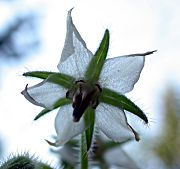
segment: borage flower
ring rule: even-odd
[[[47,142],[54,146],[60,146],[81,133],[86,130],[86,136],[91,135],[92,136],[94,125],[98,128],[108,137],[112,140],[117,142],[121,142],[125,140],[135,138],[138,142],[139,138],[137,132],[128,124],[124,109],[138,116],[148,124],[148,119],[141,109],[122,94],[124,94],[131,91],[138,80],[145,61],[145,56],[153,53],[154,51],[138,54],[127,55],[108,59],[106,59],[109,43],[109,31],[106,30],[100,46],[94,56],[87,48],[85,43],[73,23],[71,16],[71,9],[67,16],[67,32],[64,46],[58,68],[61,73],[47,72],[30,72],[24,73],[24,76],[32,76],[41,78],[46,80],[36,85],[31,87],[26,86],[25,90],[21,93],[32,103],[45,108],[36,118],[36,119],[56,108],[60,107],[60,108],[55,120],[55,127],[57,134],[57,139],[55,143]]]

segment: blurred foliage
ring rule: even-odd
[[[0,158],[2,156],[3,152],[3,147],[1,137],[0,139]]]
[[[166,164],[168,168],[175,169],[179,169],[180,167],[180,106],[179,101],[180,101],[178,97],[179,97],[178,92],[172,89],[169,89],[165,95],[164,101],[165,99],[164,106],[164,121],[162,125],[162,131],[159,136],[159,137],[156,142],[154,149],[154,151],[158,157],[160,157],[165,164]]]
[[[39,43],[36,36],[33,36],[33,33],[34,29],[30,29],[34,26],[29,22],[32,22],[33,18],[33,16],[25,16],[18,18],[14,18],[14,23],[10,24],[11,23],[5,23],[9,26],[6,26],[5,30],[1,31],[0,34],[0,57],[3,57],[7,59],[10,58],[19,58],[26,55],[37,47],[38,43]],[[31,35],[31,36],[28,35],[32,34]]]
[[[9,11],[12,11],[11,17],[7,18],[7,20],[5,16],[4,22],[0,24],[0,59],[6,59],[6,61],[11,58],[16,59],[18,59],[27,55],[31,54],[36,49],[38,49],[39,45],[39,40],[37,28],[37,21],[38,17],[37,12],[36,10],[26,9],[26,12],[18,10],[13,10],[16,9],[16,5],[11,5],[11,2],[15,3],[15,1],[6,1],[6,3],[1,3],[0,5],[0,9],[1,11],[1,7],[6,6],[4,5],[8,6]],[[2,17],[7,15],[2,13]],[[15,11],[17,12],[12,12]]]

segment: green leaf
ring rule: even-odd
[[[121,108],[130,112],[139,117],[143,120],[146,122],[144,123],[148,123],[148,121],[147,117],[142,110],[129,99],[123,95],[121,95],[109,89],[105,88],[103,88],[102,93],[100,99],[102,102],[113,105],[114,106]]]
[[[87,70],[85,74],[85,78],[90,81],[95,82],[97,82],[99,79],[100,74],[103,67],[104,63],[106,59],[107,54],[109,46],[109,32],[107,29],[104,34],[104,36],[98,49],[95,54],[95,55],[92,59],[89,65],[88,66]]]
[[[52,110],[46,109],[46,108],[41,111],[34,119],[35,120],[37,120],[41,117],[53,110],[61,106],[63,106],[71,103],[71,101],[69,99],[63,98],[59,100],[54,104],[54,108]]]
[[[90,148],[92,143],[93,134],[94,130],[95,114],[95,110],[91,108],[88,108],[85,113],[84,116],[85,121],[85,125],[90,125],[85,132],[86,136],[87,150],[87,152]]]
[[[69,89],[70,88],[71,88],[73,83],[75,80],[74,78],[68,75],[61,73],[54,72],[38,71],[31,71],[33,72],[29,72],[23,73],[23,76],[34,77],[44,79],[46,79],[51,82],[62,86]]]

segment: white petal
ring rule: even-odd
[[[38,84],[28,88],[27,85],[25,89],[25,90],[21,92],[25,97],[27,100],[36,105],[39,106],[50,109],[53,109],[54,104],[60,99],[65,97],[66,89],[65,89],[58,85],[50,82],[47,81],[49,80],[44,80],[44,81]]]
[[[141,71],[144,65],[145,59],[145,57],[144,56],[132,55],[133,56],[128,55],[127,56],[115,57],[116,58],[107,59],[105,63],[102,71],[100,76],[100,80],[99,81],[102,86],[102,87],[106,87],[122,94],[129,92],[132,90],[135,84],[138,80],[140,76]]]
[[[64,73],[72,76],[77,78],[81,78],[84,77],[84,74],[87,67],[90,61],[93,56],[93,54],[88,50],[84,41],[81,37],[79,33],[74,25],[72,21],[71,14],[72,9],[68,12],[67,21],[67,30],[65,42],[61,57],[60,61],[58,65],[58,68],[61,73]]]
[[[114,147],[116,148],[109,149],[109,150],[105,152],[104,156],[105,160],[110,166],[115,166],[113,165],[120,167],[128,169],[140,169],[136,166],[138,165],[126,154],[127,153],[123,151],[121,147]]]
[[[74,137],[78,135],[84,131],[85,129],[84,121],[83,119],[85,118],[81,118],[79,122],[73,122],[73,115],[72,117],[73,110],[72,105],[68,105],[61,107],[56,117],[55,122],[55,127],[57,135],[57,139],[55,143],[54,142],[54,146],[59,146],[64,144]]]
[[[96,109],[96,121],[97,125],[105,135],[111,139],[116,142],[120,142],[125,141],[129,139],[131,139],[135,137],[133,132],[130,127],[127,121],[124,111],[116,107],[102,103],[100,103],[98,107]]]

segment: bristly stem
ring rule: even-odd
[[[88,169],[88,152],[91,146],[93,137],[94,129],[95,114],[95,110],[91,108],[88,108],[84,114],[84,117],[83,115],[85,126],[88,128],[82,133],[80,143],[80,157],[81,169]]]
[[[80,145],[80,166],[81,164],[80,168],[83,169],[88,169],[88,155],[87,148],[86,135],[84,131],[81,136]]]
[[[88,152],[91,147],[92,142],[93,138],[94,129],[95,115],[95,110],[91,108],[88,108],[85,113],[84,115],[85,125],[88,126],[88,127],[85,132],[86,136],[86,140],[87,150]]]

